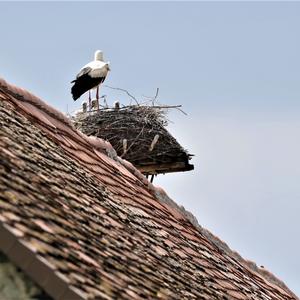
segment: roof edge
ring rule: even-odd
[[[153,184],[135,167],[130,162],[125,160],[118,156],[115,150],[109,142],[97,137],[92,136],[88,136],[76,129],[69,118],[61,112],[47,104],[41,99],[30,92],[22,88],[20,88],[7,82],[2,78],[0,76],[0,88],[2,88],[12,96],[19,100],[17,101],[12,101],[18,108],[26,114],[40,121],[39,123],[44,123],[45,125],[53,130],[60,129],[64,130],[65,125],[73,137],[85,146],[105,154],[110,158],[124,167],[138,179],[154,194],[155,188]],[[26,107],[26,104],[31,106],[35,110],[31,111]],[[45,116],[50,116],[52,120],[46,120]]]
[[[39,286],[49,295],[55,299],[60,300],[67,299],[82,300],[87,299],[77,291],[67,284],[65,280],[41,257],[40,257],[23,243],[18,240],[17,235],[14,229],[0,222],[0,249],[9,259],[21,269]]]
[[[189,211],[184,208],[184,206],[178,204],[168,196],[166,192],[160,187],[156,187],[155,192],[157,198],[162,202],[172,207],[182,214],[194,227],[210,241],[211,241],[214,246],[221,251],[229,255],[244,266],[259,275],[267,281],[275,285],[293,296],[297,299],[300,299],[300,298],[291,291],[283,281],[278,278],[267,269],[258,267],[256,263],[250,260],[245,259],[237,252],[231,249],[226,242],[222,241],[222,240],[200,225],[196,217]]]

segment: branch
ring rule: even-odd
[[[159,88],[157,88],[156,91],[156,93],[154,97],[150,97],[145,95],[142,96],[149,99],[150,102],[151,100],[152,104],[153,106],[154,104],[154,103],[158,96],[159,90]]]
[[[123,158],[126,153],[128,153],[128,152],[130,149],[135,143],[139,137],[143,132],[145,126],[144,124],[141,130],[137,136],[135,138],[131,144],[127,149],[127,151],[123,153],[120,157]]]
[[[159,90],[159,88],[157,88],[156,91],[156,93],[152,101],[153,105],[158,96]]]
[[[113,87],[106,85],[104,85],[105,87],[116,90],[122,91],[124,92],[135,101],[138,106],[139,106],[139,104],[138,100],[125,89]]]
[[[166,108],[166,109],[173,108],[174,108],[180,111],[185,115],[186,115],[188,114],[181,109],[179,108],[183,106],[181,105],[176,105],[170,106],[166,105],[164,106],[151,106],[151,108],[159,108],[157,109],[163,108],[161,109]]]

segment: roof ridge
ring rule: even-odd
[[[18,104],[17,101],[13,101],[21,110],[42,122],[47,126],[55,130],[58,128],[62,129],[61,124],[68,127],[73,133],[73,137],[78,139],[76,140],[82,143],[86,146],[91,146],[92,150],[100,151],[124,167],[145,185],[148,187],[149,191],[154,192],[156,187],[149,181],[146,178],[143,174],[128,161],[118,156],[115,150],[109,142],[97,137],[92,136],[88,136],[76,129],[70,119],[61,112],[47,104],[43,100],[32,93],[24,89],[11,84],[7,82],[2,78],[0,76],[0,87],[6,90],[11,95],[23,102]],[[56,121],[53,122],[49,121],[41,112],[46,114]],[[32,106],[27,108],[26,105]]]

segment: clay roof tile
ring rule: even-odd
[[[0,249],[51,296],[55,299],[156,299],[275,299],[298,299],[292,292],[268,273],[266,277],[258,270],[249,267],[245,261],[239,258],[220,241],[199,226],[191,215],[174,203],[162,189],[157,189],[131,164],[118,157],[110,144],[100,139],[89,138],[76,130],[65,116],[30,93],[0,80]]]

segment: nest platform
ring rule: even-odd
[[[145,175],[153,175],[165,173],[194,170],[194,166],[189,163],[191,156],[166,129],[167,121],[164,110],[151,106],[145,106],[134,105],[121,108],[102,109],[90,112],[78,112],[72,119],[75,127],[88,136],[95,136],[103,139],[109,141],[116,151],[119,156],[129,161]]]

